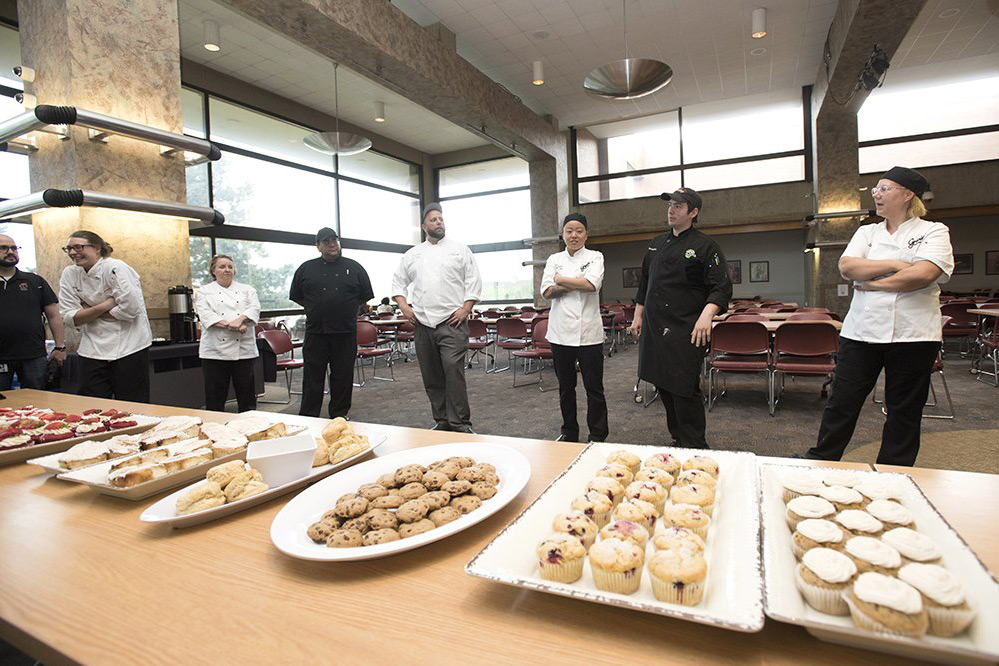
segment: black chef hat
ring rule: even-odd
[[[917,197],[920,197],[931,188],[926,178],[916,170],[904,167],[894,166],[882,175],[881,178],[893,181],[914,192]]]
[[[588,229],[588,224],[587,219],[584,214],[578,213],[571,213],[566,215],[562,223],[562,227],[570,221],[577,221],[581,223],[584,227],[584,229]]]

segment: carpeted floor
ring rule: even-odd
[[[765,375],[727,376],[727,391],[708,415],[708,443],[714,448],[750,451],[763,455],[782,456],[803,452],[814,443],[825,402],[819,393],[821,379],[789,380],[774,417],[767,415]],[[968,371],[968,361],[950,353],[944,366],[956,413],[955,420],[923,419],[923,445],[917,465],[999,474],[999,389],[979,382]],[[485,374],[480,364],[466,372],[473,424],[477,433],[545,439],[556,438],[560,424],[556,381],[550,367],[544,371],[544,393],[537,386],[512,388],[513,373]],[[637,347],[628,345],[605,361],[605,389],[609,409],[611,441],[653,445],[668,443],[664,411],[658,399],[647,406],[635,402]],[[368,381],[364,387],[354,389],[350,418],[359,421],[426,428],[433,426],[416,359],[394,365],[396,382]],[[884,418],[879,406],[868,401],[844,459],[875,463]],[[268,385],[267,399],[284,399],[283,375],[277,384]],[[579,417],[585,438],[585,397],[580,380],[578,389]],[[263,405],[259,408],[297,414],[298,396],[288,406]],[[933,381],[940,399],[945,400],[938,376]],[[300,387],[301,372],[296,370],[293,381],[296,390]],[[505,352],[500,354],[500,365],[506,365]],[[518,374],[518,381],[535,379]],[[379,374],[388,374],[379,366]]]

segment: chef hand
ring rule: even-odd
[[[241,315],[227,323],[227,327],[229,330],[236,331],[245,332],[245,326],[243,325],[246,320],[245,316]]]
[[[703,313],[697,320],[694,326],[691,337],[691,344],[698,347],[705,346],[710,342],[710,338],[713,318],[709,313]]]
[[[642,328],[642,318],[636,316],[633,321],[631,325],[627,330],[631,333],[633,337],[637,339],[641,336]]]
[[[64,362],[67,357],[67,352],[64,350],[53,350],[49,356],[49,360],[54,360],[60,367]]]
[[[457,309],[450,317],[447,322],[450,326],[457,327],[463,323],[470,313],[470,310],[464,305]]]
[[[224,329],[228,329],[230,325],[230,322],[225,320],[219,320],[212,325],[216,327]]]
[[[415,324],[417,321],[415,314],[411,306],[407,304],[398,304],[404,318]]]
[[[109,297],[96,306],[105,310],[103,314],[98,318],[108,321],[117,321],[110,313],[110,312],[117,304],[113,297]]]
[[[247,327],[244,323],[244,325],[240,325],[237,330],[241,334],[246,332],[247,331]]]

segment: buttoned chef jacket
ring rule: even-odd
[[[290,286],[290,299],[304,307],[306,312],[306,332],[320,334],[339,334],[348,333],[356,335],[356,318],[359,306],[374,297],[368,274],[363,267],[354,260],[342,256],[330,263],[321,257],[306,261],[297,270]]]
[[[482,281],[477,264],[470,249],[463,244],[446,237],[434,244],[427,240],[412,248],[405,253],[393,277],[392,286],[392,296],[406,296],[419,322],[425,326],[433,328],[445,321],[466,301],[479,301],[482,288]]]
[[[102,257],[88,271],[77,265],[67,266],[61,274],[59,296],[60,312],[65,323],[75,327],[74,317],[83,307],[96,305],[112,296],[117,304],[108,312],[114,320],[99,318],[77,327],[83,331],[78,351],[80,356],[93,359],[110,361],[119,359],[149,347],[153,341],[141,287],[139,276],[128,264],[120,260]]]
[[[201,322],[202,329],[199,347],[199,357],[206,359],[233,361],[255,358],[259,355],[254,328],[260,317],[260,306],[256,290],[251,286],[233,281],[228,288],[222,286],[216,281],[205,285],[198,289],[195,295],[194,308]],[[243,333],[213,326],[220,321],[231,321],[240,316],[247,316],[246,326],[247,330]]]
[[[943,224],[916,218],[911,218],[898,227],[894,234],[889,233],[884,222],[862,226],[856,231],[842,256],[879,260],[901,260],[911,263],[923,260],[931,261],[943,271],[937,281],[921,289],[907,292],[865,291],[855,290],[850,307],[841,331],[841,336],[854,340],[871,343],[942,341],[942,327],[939,298],[940,291],[939,284],[947,282],[954,268],[953,254],[948,228]]]
[[[555,274],[570,278],[585,278],[595,287],[593,292],[572,290],[552,300],[547,335],[548,341],[555,344],[577,347],[603,343],[603,328],[599,305],[599,294],[604,274],[603,253],[582,247],[572,256],[567,250],[551,255],[547,260],[540,287],[542,295],[550,287],[555,286],[554,279]]]
[[[639,377],[671,393],[690,397],[698,383],[702,361],[707,349],[695,346],[689,342],[694,325],[707,303],[716,303],[721,313],[727,309],[732,291],[724,257],[717,242],[691,226],[676,237],[671,231],[656,237],[649,245],[642,266],[642,274],[635,301],[643,306],[643,327],[639,342]]]

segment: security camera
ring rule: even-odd
[[[930,190],[928,190],[922,195],[921,199],[926,202],[928,202],[932,201],[935,197],[934,193]]]

